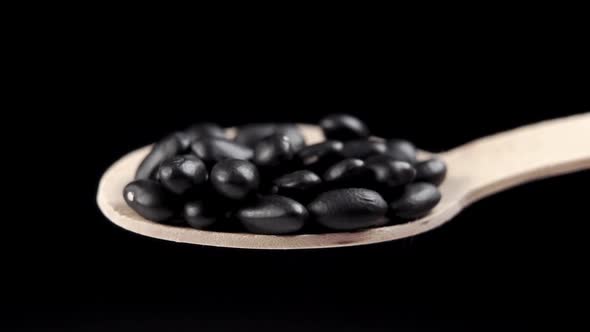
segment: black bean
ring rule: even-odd
[[[317,197],[313,202],[308,205],[309,212],[318,223],[328,228],[336,230],[354,230],[384,225],[388,221],[385,216],[387,212],[387,204],[383,198],[376,192],[368,189],[352,188],[329,191],[324,193]]]
[[[357,140],[349,141],[345,143],[341,152],[344,157],[349,158],[355,158],[364,159],[376,155],[384,154],[387,149],[385,142],[376,140],[366,139]]]
[[[139,166],[136,172],[135,179],[147,179],[154,178],[158,168],[162,162],[173,157],[182,151],[181,143],[175,135],[169,135],[154,145],[152,149]]]
[[[185,153],[189,151],[190,151],[192,142],[190,136],[185,133],[181,131],[173,133],[173,134],[178,140],[180,142],[181,148],[179,153]]]
[[[412,143],[406,140],[398,139],[391,139],[386,141],[386,145],[387,149],[386,154],[392,157],[396,160],[408,162],[412,164],[416,162],[417,149]]]
[[[181,195],[185,194],[190,190],[198,190],[205,184],[208,179],[208,173],[204,163],[197,157],[193,155],[184,155],[171,158],[161,164],[158,170],[158,179],[168,190],[176,194]]]
[[[298,152],[296,158],[299,165],[319,174],[322,174],[330,167],[343,159],[341,152],[343,147],[343,143],[339,141],[328,140],[326,141],[305,147]]]
[[[374,164],[399,160],[387,154],[381,154],[379,155],[374,155],[369,157],[364,160],[366,165],[368,166],[372,164]]]
[[[200,123],[192,125],[183,131],[176,133],[180,140],[184,148],[189,148],[192,143],[199,139],[206,137],[221,138],[225,138],[225,132],[223,128],[216,124],[212,123]]]
[[[289,137],[282,135],[275,134],[259,142],[255,148],[253,161],[257,166],[267,168],[274,168],[292,160],[295,153]]]
[[[400,197],[390,202],[390,213],[395,217],[403,219],[415,219],[423,217],[429,213],[441,200],[441,194],[436,186],[429,183],[422,182],[418,182],[407,185]]]
[[[275,134],[289,137],[294,150],[297,151],[304,147],[305,143],[303,135],[295,124],[285,123],[256,123],[239,127],[235,138],[235,142],[253,148],[261,141]]]
[[[289,138],[283,135],[275,134],[260,141],[255,148],[253,161],[258,167],[261,178],[260,193],[270,193],[272,189],[272,181],[276,178],[280,176],[293,171],[299,169],[298,165],[293,160],[295,154]]]
[[[447,172],[447,168],[445,162],[438,158],[433,158],[428,160],[420,162],[415,165],[417,172],[416,181],[427,182],[431,183],[438,186],[444,181]]]
[[[184,206],[183,215],[184,219],[188,224],[190,226],[197,229],[204,229],[209,227],[215,223],[218,219],[218,214],[216,210],[211,208],[206,202],[200,201],[193,201],[187,202]]]
[[[233,159],[248,160],[253,157],[253,150],[245,146],[229,140],[218,138],[203,138],[194,142],[191,147],[196,156],[203,160],[208,165],[227,159]]]
[[[306,208],[295,200],[281,196],[273,195],[259,198],[254,204],[242,208],[236,213],[236,217],[249,232],[260,234],[287,234],[299,231],[304,225],[308,216]]]
[[[317,194],[322,182],[319,176],[312,172],[307,170],[301,170],[283,176],[273,181],[274,186],[273,190],[276,194],[294,199],[301,202],[311,201]]]
[[[367,167],[371,173],[373,182],[379,187],[383,187],[388,188],[401,186],[409,183],[413,181],[416,175],[416,171],[412,165],[409,162],[388,160],[389,161],[377,162],[373,162],[367,165]]]
[[[306,166],[315,163],[326,156],[330,156],[335,155],[340,156],[343,148],[343,143],[339,141],[329,140],[322,142],[307,146],[301,150],[297,152],[297,157],[301,159],[301,163]]]
[[[295,152],[300,150],[305,147],[305,142],[304,137],[298,127],[294,124],[281,124],[277,125],[275,134],[287,136],[289,138],[292,148]]]
[[[236,136],[234,140],[238,143],[249,147],[254,148],[258,142],[272,135],[276,132],[277,124],[267,123],[255,123],[238,127]]]
[[[325,136],[327,139],[342,140],[342,141],[362,138],[368,137],[370,133],[366,125],[359,119],[350,115],[342,114],[333,114],[322,119],[319,124],[323,131]]]
[[[337,163],[328,169],[324,174],[323,179],[326,183],[327,188],[332,188],[356,187],[363,186],[369,178],[368,170],[365,166],[363,161],[359,159],[346,159]]]
[[[203,123],[198,123],[191,126],[185,130],[185,133],[190,134],[194,137],[194,140],[204,137],[210,137],[225,138],[225,131],[222,127],[217,124],[208,122],[201,122]]]
[[[235,200],[241,200],[253,194],[258,189],[260,181],[258,170],[254,164],[243,160],[231,159],[227,159],[216,164],[213,168],[211,174],[211,182],[215,190],[224,197]]]
[[[123,194],[126,201],[129,206],[140,215],[145,218],[157,222],[164,222],[169,220],[175,215],[177,208],[177,201],[173,194],[169,192],[160,184],[152,180],[141,179],[129,183],[124,189]]]

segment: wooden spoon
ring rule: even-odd
[[[177,242],[224,247],[262,249],[300,249],[354,246],[400,239],[426,232],[444,224],[473,202],[500,191],[526,182],[580,170],[590,169],[590,112],[578,115],[542,122],[479,139],[437,155],[446,161],[449,170],[446,181],[441,185],[442,201],[428,216],[408,223],[353,232],[281,236],[215,232],[158,224],[142,218],[126,205],[122,194],[124,186],[131,181],[139,164],[149,151],[150,146],[131,152],[112,165],[103,176],[99,185],[97,199],[100,209],[113,223],[127,230],[147,236]],[[300,125],[301,129],[309,145],[323,140],[323,136],[318,126]],[[227,136],[233,135],[234,131],[230,129]]]

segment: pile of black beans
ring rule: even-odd
[[[446,164],[438,158],[418,161],[416,147],[408,140],[394,139],[387,140],[371,137],[366,124],[351,115],[337,114],[325,117],[319,124],[326,138],[323,142],[307,146],[297,126],[293,124],[251,124],[239,127],[234,139],[227,139],[224,130],[216,124],[206,123],[198,124],[164,138],[154,146],[137,170],[135,180],[124,188],[124,197],[129,206],[145,218],[159,223],[219,231],[267,234],[316,233],[335,231],[350,231],[404,222],[425,216],[440,202],[441,195],[437,187],[446,177]]]

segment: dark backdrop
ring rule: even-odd
[[[3,322],[11,326],[133,330],[151,328],[170,330],[337,331],[369,330],[470,331],[522,330],[554,320],[565,323],[583,317],[573,299],[583,299],[587,274],[583,268],[588,247],[582,227],[587,221],[588,196],[578,190],[590,181],[588,171],[521,186],[479,202],[440,229],[410,239],[367,246],[325,250],[291,251],[254,251],[213,248],[171,243],[142,237],[117,228],[101,215],[94,201],[98,180],[107,167],[124,153],[151,142],[170,131],[198,121],[213,121],[229,126],[254,121],[283,121],[314,122],[330,112],[350,112],[365,120],[377,136],[409,138],[426,150],[441,151],[475,138],[528,123],[590,110],[586,90],[563,76],[540,69],[542,64],[524,57],[479,56],[485,50],[477,48],[467,57],[439,54],[435,61],[424,55],[406,66],[403,59],[384,67],[385,60],[351,68],[345,62],[328,59],[284,63],[270,58],[248,63],[221,57],[222,66],[212,66],[205,61],[185,69],[168,59],[169,67],[153,69],[153,61],[136,53],[115,55],[82,49],[66,73],[54,68],[38,82],[51,90],[28,98],[52,108],[23,123],[42,129],[32,145],[47,171],[37,179],[45,191],[22,185],[23,197],[30,197],[31,190],[42,198],[24,206],[25,215],[42,215],[23,219],[28,241],[7,235],[7,291],[3,299]]]

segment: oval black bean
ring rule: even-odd
[[[173,133],[173,134],[178,140],[180,142],[181,148],[179,152],[180,153],[185,153],[190,151],[192,142],[190,136],[185,133],[181,131]]]
[[[380,194],[372,190],[357,188],[346,188],[326,192],[320,195],[312,202],[308,206],[308,210],[311,216],[320,224],[330,229],[337,230],[345,230],[349,231],[384,225],[389,221],[385,216],[388,208],[387,204]]]
[[[256,146],[253,160],[256,165],[262,167],[277,167],[293,159],[295,153],[289,137],[283,135],[275,134],[259,142]]]
[[[272,135],[283,135],[289,137],[294,150],[297,151],[305,146],[305,141],[303,135],[295,124],[287,123],[257,123],[255,124],[251,124],[239,127],[236,136],[234,140],[238,143],[253,148],[255,148],[258,143]]]
[[[208,178],[208,173],[205,164],[197,157],[193,155],[184,155],[171,158],[161,164],[158,170],[158,178],[165,188],[174,193],[180,195],[186,194],[189,190],[197,190],[207,182]]]
[[[173,157],[182,151],[182,146],[178,138],[174,134],[166,137],[154,145],[154,146],[150,152],[141,163],[138,168],[135,175],[135,179],[150,179],[154,177],[160,164],[166,160]]]
[[[441,201],[441,194],[437,187],[432,184],[423,182],[418,182],[407,185],[401,195],[401,196],[389,203],[391,216],[403,219],[417,219],[425,216]]]
[[[281,196],[289,197],[301,202],[305,202],[311,200],[318,192],[322,181],[318,175],[308,170],[301,170],[283,176],[273,181],[274,186],[273,188],[273,192]]]
[[[301,150],[305,145],[305,140],[303,135],[299,129],[295,124],[279,124],[276,128],[275,135],[283,135],[288,137],[292,148],[294,152]]]
[[[415,166],[417,173],[416,177],[416,181],[427,182],[431,183],[438,186],[443,182],[446,177],[447,169],[445,162],[438,158],[433,158],[428,160],[417,163]]]
[[[205,202],[201,201],[191,201],[184,204],[183,215],[184,219],[188,225],[194,228],[199,229],[204,229],[209,227],[215,223],[218,219],[217,211],[211,209],[209,205]]]
[[[253,157],[253,150],[245,146],[229,140],[218,138],[214,138],[206,137],[208,138],[203,138],[194,142],[191,147],[194,154],[206,163],[210,165],[217,162],[227,159],[233,159],[248,160]]]
[[[178,133],[177,134],[184,148],[189,148],[192,143],[199,139],[207,137],[220,138],[225,138],[225,130],[218,125],[214,123],[197,123]]]
[[[386,154],[381,154],[379,155],[374,155],[369,157],[364,160],[366,165],[368,166],[372,164],[376,164],[386,162],[393,161],[395,161],[399,160],[395,158],[390,155]]]
[[[321,174],[325,172],[330,167],[343,159],[341,152],[343,148],[343,143],[339,141],[330,140],[307,146],[298,152],[296,157],[298,164],[314,172]]]
[[[328,188],[357,187],[363,187],[366,182],[369,178],[368,170],[365,166],[363,161],[359,159],[346,159],[337,163],[328,169],[323,176],[323,180],[325,181]]]
[[[416,175],[416,171],[410,163],[403,161],[387,160],[389,161],[373,162],[367,165],[367,167],[373,176],[372,177],[373,182],[379,187],[384,187],[389,188],[401,186],[409,183],[413,181]]]
[[[159,183],[152,180],[141,179],[132,182],[125,186],[123,193],[125,200],[129,206],[141,216],[149,220],[157,222],[164,222],[170,220],[177,212],[177,199]]]
[[[258,171],[255,165],[247,161],[234,159],[227,159],[216,164],[211,171],[211,182],[214,188],[221,196],[234,200],[241,200],[253,194],[258,188],[260,183],[260,179]]]
[[[268,123],[254,123],[252,124],[245,125],[237,128],[237,133],[234,141],[240,144],[253,148],[262,140],[272,135],[276,132],[277,126],[276,124]]]
[[[365,139],[357,140],[350,141],[345,143],[341,152],[342,155],[347,158],[355,158],[364,159],[376,155],[380,155],[385,153],[387,149],[385,142],[375,140]]]
[[[326,138],[329,139],[339,140],[343,141],[368,137],[370,133],[366,125],[359,119],[353,116],[345,114],[332,114],[322,119],[319,124],[323,131]]]
[[[393,159],[401,161],[405,161],[412,164],[416,162],[417,150],[415,146],[410,142],[406,140],[398,139],[391,139],[386,141],[386,154],[392,157]]]
[[[238,210],[236,217],[249,232],[260,234],[267,234],[271,235],[288,234],[299,231],[305,224],[308,214],[306,208],[295,200],[281,196],[274,195],[259,198],[254,204],[245,207]]]

